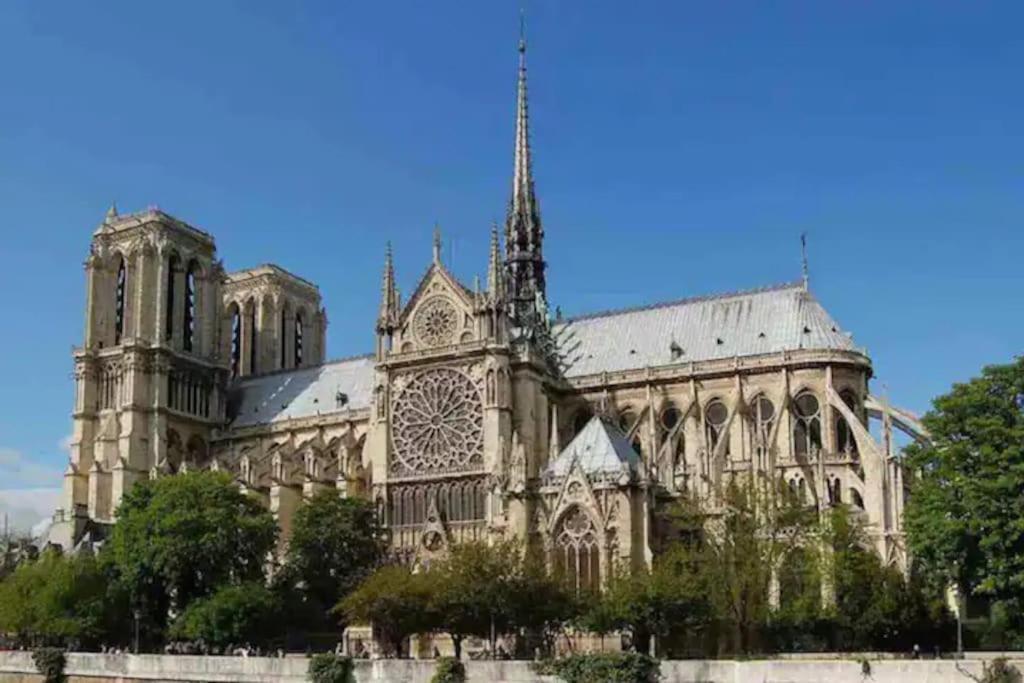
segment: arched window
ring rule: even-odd
[[[487,498],[486,482],[482,480],[476,483],[475,488],[475,508],[476,514],[474,519],[481,520],[486,518],[486,496]]]
[[[237,378],[240,374],[241,352],[241,315],[237,304],[232,304],[229,310],[229,314],[231,319],[230,344],[230,369],[232,378]]]
[[[304,324],[303,317],[301,312],[297,312],[295,318],[294,345],[294,367],[301,367],[303,363],[303,342]]]
[[[192,351],[195,338],[196,316],[196,298],[197,294],[196,279],[197,264],[193,261],[189,266],[185,278],[185,293],[183,327],[183,347],[185,351]]]
[[[858,453],[857,444],[853,431],[844,416],[836,409],[835,431],[836,435],[836,448],[837,452],[851,458],[856,458]],[[856,397],[851,391],[843,391],[840,395],[843,401],[856,416],[859,412]]]
[[[165,326],[164,335],[165,340],[170,341],[173,337],[173,333],[176,292],[176,274],[180,267],[180,259],[176,253],[171,253],[168,259],[168,264],[166,288],[165,311],[165,317],[164,322]]]
[[[865,510],[865,505],[863,499],[861,495],[856,489],[851,487],[849,490],[850,494],[851,502],[855,507],[861,510]]]
[[[552,563],[557,573],[564,577],[570,589],[578,594],[600,590],[600,560],[597,530],[590,516],[578,506],[574,506],[563,518],[556,529]]]
[[[759,462],[762,467],[766,467],[768,463],[769,444],[771,433],[775,418],[775,409],[771,401],[763,395],[759,395],[751,403],[750,417],[752,429],[753,446]]]
[[[816,457],[821,449],[821,435],[820,404],[815,395],[809,392],[804,392],[797,396],[794,402],[793,445],[795,455],[805,457]]]
[[[117,274],[115,298],[115,345],[120,343],[124,333],[125,325],[126,302],[127,288],[127,274],[125,261],[123,257],[119,257],[119,262]]]
[[[842,486],[839,477],[832,480],[829,492],[830,502],[834,505],[838,505],[842,503]]]
[[[622,432],[628,435],[630,431],[633,427],[637,420],[637,415],[632,408],[627,406],[619,411],[618,420],[618,425]]]
[[[256,312],[256,303],[254,299],[250,299],[247,308],[247,338],[249,354],[249,374],[255,374],[257,367],[257,360],[258,356],[257,349],[257,341],[258,337],[257,333],[256,324],[257,317]]]
[[[728,458],[730,451],[726,429],[728,418],[728,410],[722,401],[715,399],[708,404],[705,410],[706,438],[709,456],[717,451],[719,443],[724,439],[725,443],[723,448],[722,455]]]

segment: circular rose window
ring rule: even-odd
[[[393,413],[392,433],[395,459],[392,470],[414,473],[437,471],[460,471],[474,468],[482,462],[483,438],[483,413],[482,402],[478,388],[468,376],[454,369],[444,368],[423,372],[415,376],[396,398]]]
[[[424,344],[430,346],[439,346],[452,343],[456,332],[458,313],[453,304],[447,299],[443,297],[435,297],[425,302],[419,309],[415,315],[413,325],[416,336]]]

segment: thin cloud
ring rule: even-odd
[[[11,532],[17,534],[32,533],[35,538],[48,528],[48,522],[58,504],[60,493],[60,488],[33,488],[31,489],[0,489],[0,524],[6,523]]]
[[[52,466],[33,461],[16,449],[0,447],[0,483],[7,488],[16,489],[22,489],[54,486],[59,484],[62,478],[62,471]]]

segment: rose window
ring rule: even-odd
[[[454,306],[448,299],[441,297],[435,297],[424,303],[417,312],[414,319],[414,330],[416,335],[421,342],[429,346],[438,346],[451,343],[456,332],[458,313]]]
[[[482,462],[483,438],[483,416],[482,401],[476,384],[466,375],[453,369],[438,369],[421,373],[415,376],[396,398],[394,407],[392,431],[395,459],[393,470],[415,473],[435,471],[462,471],[474,468]]]

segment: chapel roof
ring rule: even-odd
[[[595,374],[804,349],[861,351],[801,282],[719,295],[690,298],[648,306],[586,315],[555,323],[552,331],[563,359],[564,374],[570,379]],[[233,426],[238,427],[371,407],[375,360],[370,355],[239,380],[231,389]],[[348,399],[343,409],[336,406],[336,395],[340,390]]]
[[[569,475],[575,463],[587,476],[616,477],[621,475],[634,476],[640,472],[640,458],[619,427],[606,417],[594,416],[553,461],[549,462],[544,475],[549,478],[561,478]]]

